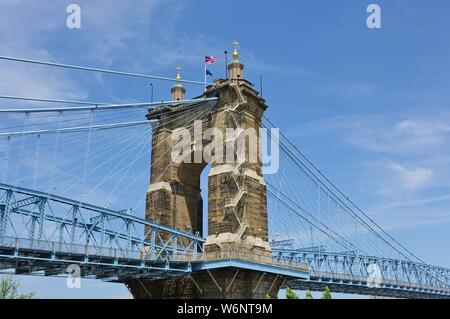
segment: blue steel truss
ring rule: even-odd
[[[72,264],[80,266],[82,276],[120,282],[135,278],[166,278],[176,276],[184,276],[193,271],[198,271],[206,267],[213,267],[204,254],[204,239],[197,235],[173,229],[157,223],[136,217],[131,210],[117,211],[47,193],[0,183],[0,270],[10,269],[19,274],[54,276],[67,274],[67,267]],[[288,276],[285,286],[295,289],[321,290],[327,285],[335,292],[342,292],[395,297],[450,297],[450,270],[425,264],[373,256],[362,256],[350,251],[337,253],[328,251],[322,246],[293,249],[293,241],[272,241],[273,262],[263,266],[274,271],[287,272],[279,265],[308,265],[307,269],[302,276]],[[369,265],[376,265],[381,272],[381,280],[376,289],[368,287]],[[261,264],[247,262],[247,266],[260,270]],[[223,262],[217,259],[218,267],[223,267]]]
[[[85,276],[95,275],[101,278],[134,276],[155,276],[155,272],[169,275],[191,271],[191,261],[196,261],[203,251],[204,239],[195,234],[175,230],[160,224],[139,218],[133,215],[131,210],[117,211],[46,193],[0,183],[0,267],[4,269],[9,268],[15,269],[16,273],[32,273],[45,271],[45,275],[64,274],[69,264],[77,264],[83,267]]]
[[[283,249],[273,248],[273,254],[274,262],[290,263],[288,262],[304,263],[308,265],[310,278],[306,281],[293,280],[286,283],[290,288],[301,289],[322,290],[326,286],[332,287],[332,291],[384,296],[423,297],[427,296],[440,297],[450,297],[450,269],[402,260],[371,256],[364,256],[358,255],[354,252],[344,252],[338,253],[328,252],[323,249]],[[369,286],[368,282],[373,275],[372,271],[376,268],[380,271],[379,281]]]

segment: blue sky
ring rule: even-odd
[[[231,51],[231,42],[236,38],[240,43],[240,56],[246,66],[244,75],[258,87],[260,74],[264,74],[264,97],[269,105],[268,114],[336,184],[381,225],[424,260],[432,264],[450,267],[450,254],[445,250],[450,238],[450,148],[450,89],[450,29],[448,25],[449,2],[444,0],[422,1],[391,0],[385,1],[286,1],[282,2],[256,1],[227,2],[221,1],[200,2],[163,0],[131,1],[76,1],[82,8],[82,27],[79,31],[66,28],[66,7],[71,1],[34,1],[3,0],[0,5],[0,54],[20,57],[174,77],[177,64],[183,66],[183,78],[202,81],[203,77],[203,58],[205,54],[216,55],[220,61],[209,68],[216,77],[224,77],[223,50]],[[143,80],[67,71],[0,61],[0,94],[120,102],[149,100],[149,82]],[[58,279],[21,278],[23,289],[35,290],[40,297],[118,297],[129,296],[125,288],[88,280],[80,291],[68,291],[59,287],[65,283]],[[366,7],[373,2],[379,4],[382,10],[382,30],[371,30],[366,27]],[[153,81],[156,99],[169,99],[171,83]],[[201,94],[201,87],[186,84],[188,97]]]

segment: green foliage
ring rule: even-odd
[[[264,298],[265,299],[272,299],[272,297],[267,293]]]
[[[299,299],[299,296],[292,290],[288,287],[286,290],[286,298],[289,299]]]
[[[286,299],[299,299],[299,297],[293,290],[288,287],[286,290]],[[332,299],[331,292],[328,286],[326,286],[322,294],[322,299]],[[304,299],[314,299],[311,291],[307,290],[306,293],[306,298]]]
[[[322,300],[323,299],[332,299],[331,293],[329,288],[330,287],[326,286],[323,292]]]
[[[24,294],[22,294],[22,295],[18,293],[19,283],[11,278],[11,277],[0,278],[0,299],[31,299],[34,297],[34,293]]]

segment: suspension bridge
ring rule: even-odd
[[[204,220],[199,186],[201,173],[207,165],[182,166],[170,160],[170,136],[164,133],[178,127],[192,129],[197,120],[205,125],[226,122],[238,128],[242,125],[271,129],[277,127],[264,112],[266,103],[243,77],[243,66],[236,54],[228,67],[230,77],[207,85],[203,94],[193,99],[185,99],[183,83],[202,85],[206,83],[108,70],[0,56],[9,63],[29,63],[76,70],[175,82],[170,101],[119,104],[0,95],[2,100],[14,102],[14,107],[0,109],[0,167],[2,172],[0,187],[0,269],[5,273],[41,276],[67,276],[67,266],[79,265],[82,277],[126,284],[136,297],[204,296],[214,291],[222,297],[245,296],[237,294],[245,282],[252,282],[247,293],[253,297],[275,296],[280,288],[320,291],[327,286],[334,292],[409,298],[450,298],[450,269],[427,264],[389,234],[343,193],[315,166],[284,133],[269,136],[280,146],[279,169],[276,174],[264,174],[237,158],[226,173],[223,166],[213,166],[208,177],[208,213]],[[185,285],[196,292],[186,292]],[[26,108],[17,103],[28,103]]]

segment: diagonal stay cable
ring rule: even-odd
[[[319,174],[322,177],[335,189],[354,206],[368,219],[378,228],[389,237],[392,239],[390,235],[389,235],[377,224],[359,209],[356,205],[351,202],[349,198],[344,195],[336,186],[323,175],[319,169],[312,164],[287,137],[280,131],[280,134],[294,149],[298,151],[301,155]],[[339,197],[335,195],[337,200],[343,204],[347,209],[377,236],[383,241],[400,254],[406,259],[411,261],[411,259],[391,243],[382,236],[357,214],[345,203]],[[291,149],[288,148],[284,142],[279,139],[280,144],[285,147],[286,152],[292,156],[292,160],[298,164],[303,166],[307,170],[317,179],[319,183],[323,185],[330,193],[335,194],[328,185],[323,182],[317,175],[308,168],[306,166],[298,156],[293,153]],[[411,252],[396,241],[394,240],[397,244],[412,256],[414,256],[418,260],[425,263]],[[265,116],[263,117],[272,125],[274,124]]]
[[[426,264],[423,260],[418,257],[389,234],[380,226],[372,219],[366,214],[352,201],[339,190],[312,162],[299,150],[297,146],[284,135],[281,131],[280,134],[307,162],[312,168],[316,170],[321,177],[342,196],[378,229],[401,248],[419,261],[425,266]],[[382,236],[357,214],[354,213],[348,205],[338,198],[339,201],[349,209],[359,220],[371,230],[381,239],[401,255],[409,261],[413,261],[396,247]],[[329,186],[322,182],[319,177],[317,177],[315,173],[311,171],[307,168],[310,172],[312,174],[317,178],[320,183],[332,193],[334,193],[329,187]],[[292,150],[286,147],[287,151],[293,155],[297,161],[302,162],[292,151]],[[267,116],[263,115],[264,119],[268,121],[271,126],[276,127],[271,120]],[[425,271],[431,276],[435,278],[435,276],[427,271],[421,267]],[[279,138],[279,142],[283,144],[283,143]],[[440,279],[436,278],[437,280],[441,281]]]
[[[0,113],[24,113],[29,114],[31,113],[64,112],[87,111],[98,110],[125,109],[136,108],[136,109],[143,108],[155,108],[159,106],[171,105],[192,104],[203,102],[216,101],[219,99],[215,97],[209,98],[205,98],[182,100],[171,101],[149,102],[134,103],[118,104],[109,104],[88,106],[84,106],[44,108],[26,108],[0,109]]]
[[[176,82],[176,78],[165,77],[153,75],[149,75],[137,73],[128,72],[112,70],[96,68],[81,66],[49,62],[29,59],[19,58],[8,56],[0,56],[0,60],[4,60],[17,62],[21,62],[55,67],[71,69],[86,71],[125,76],[143,78],[147,79],[151,79]],[[181,79],[179,82],[194,84],[204,85],[209,83],[199,81],[185,80]]]
[[[274,194],[274,196],[277,196],[279,200],[283,202],[286,206],[288,201],[293,205],[306,214],[316,222],[326,229],[327,231],[332,233],[348,244],[351,247],[357,248],[357,246],[349,241],[348,240],[337,233],[325,224],[324,224],[313,215],[306,210],[297,203],[293,201],[278,189],[274,186],[268,182],[266,182],[270,188],[274,190],[276,192],[273,192],[269,189],[268,191]],[[318,226],[308,220],[308,222],[318,228]],[[276,195],[277,191],[281,196]],[[329,232],[328,234],[327,232],[328,236],[330,236]],[[346,247],[347,249],[350,247]],[[285,200],[281,199],[284,198]]]

